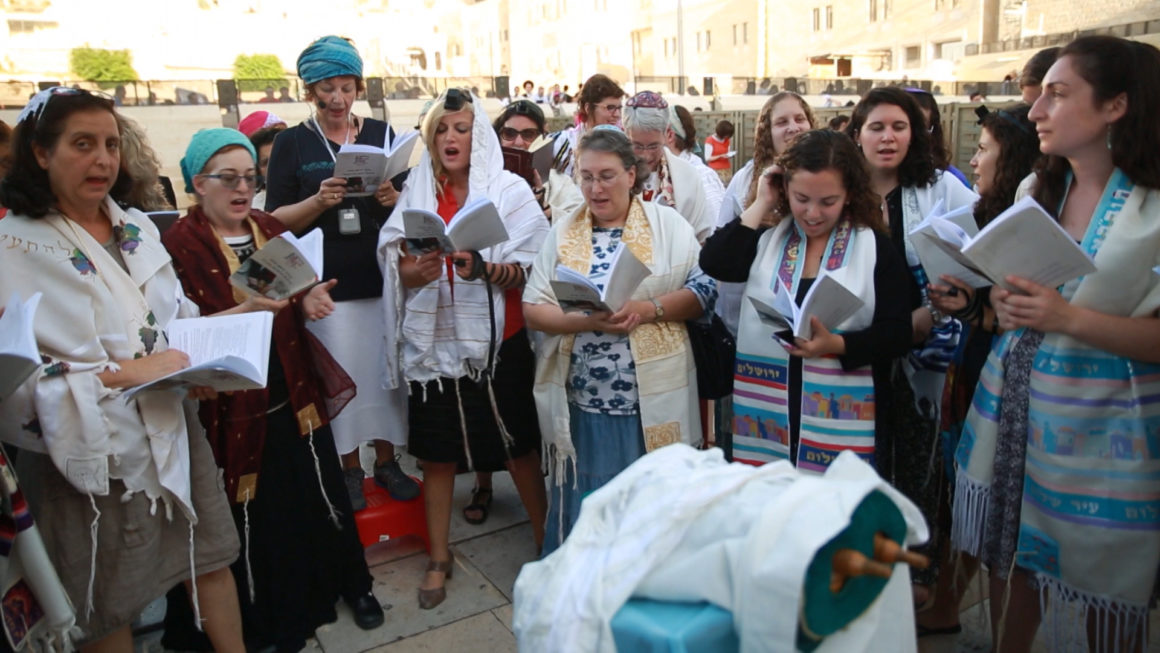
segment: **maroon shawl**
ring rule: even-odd
[[[355,384],[322,345],[305,327],[299,295],[291,299],[291,306],[276,314],[273,325],[274,347],[284,369],[291,407],[294,412],[301,437],[328,423],[355,395]],[[267,425],[266,412],[270,407],[268,389],[223,393],[215,400],[201,402],[200,416],[218,464],[225,472],[226,495],[238,503],[255,497]],[[162,240],[170,254],[186,295],[199,306],[204,316],[232,308],[240,303],[229,280],[230,270],[224,250],[225,244],[216,234],[202,209],[195,205],[163,235]],[[266,240],[286,230],[276,218],[252,209],[249,223]]]

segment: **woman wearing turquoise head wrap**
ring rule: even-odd
[[[397,500],[412,500],[420,494],[418,484],[403,473],[395,458],[395,445],[406,442],[406,390],[383,390],[381,364],[388,337],[382,315],[382,277],[375,256],[379,229],[389,217],[407,173],[400,175],[368,197],[347,197],[346,180],[332,176],[337,152],[343,144],[354,143],[383,147],[394,140],[394,133],[385,122],[353,116],[352,109],[358,94],[364,90],[362,59],[348,39],[328,35],[310,44],[297,59],[298,73],[306,85],[306,98],[316,107],[311,118],[280,133],[275,140],[268,164],[266,210],[297,234],[319,227],[324,233],[324,278],[339,280],[332,295],[337,304],[334,317],[308,326],[358,385],[358,395],[332,424],[337,450],[342,455],[351,502],[356,512],[366,506],[358,446],[371,439],[375,444],[374,480]]]

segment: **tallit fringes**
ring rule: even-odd
[[[98,543],[99,521],[101,516],[101,512],[97,506],[94,495],[89,493],[90,504],[94,512],[94,517],[90,526],[91,549],[90,564],[90,571],[87,588],[86,597],[86,621],[90,618],[94,609],[94,595],[95,577]]]
[[[199,599],[198,584],[198,576],[195,561],[194,536],[194,524],[191,519],[189,522],[189,560],[191,575],[191,580],[190,584],[191,590],[191,601],[194,613],[194,620],[196,629],[200,632],[203,631],[203,620],[201,615]]]
[[[1149,612],[1147,603],[1137,604],[1114,600],[1108,597],[1084,592],[1052,576],[1037,574],[1040,608],[1046,631],[1047,647],[1050,651],[1088,650],[1087,623],[1095,616],[1095,642],[1091,653],[1118,653],[1138,650],[1141,644],[1148,641]]]
[[[454,379],[454,386],[456,397],[456,401],[460,419],[460,423],[467,466],[469,470],[474,470],[474,466],[470,448],[465,412],[463,407],[458,378]]]
[[[511,459],[511,451],[515,445],[514,438],[506,428],[499,411],[494,391],[491,376],[489,375],[486,380],[487,387],[492,411],[503,443],[506,458]]]
[[[248,511],[248,505],[251,499],[250,493],[250,489],[246,488],[243,506],[244,524],[244,555],[247,579],[249,598],[252,605],[256,603],[256,592],[254,583],[250,558],[250,521]]]
[[[308,424],[310,429],[307,440],[314,460],[315,470],[321,493],[328,510],[330,520],[336,528],[341,531],[342,527],[339,516],[335,508],[326,491],[322,477],[320,463],[313,440],[313,421]]]
[[[952,549],[976,557],[980,557],[984,535],[990,491],[990,487],[974,481],[967,476],[965,469],[959,469],[956,475],[952,514],[951,541]]]

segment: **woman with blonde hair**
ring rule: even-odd
[[[173,188],[168,178],[160,175],[160,164],[157,154],[149,142],[144,129],[138,122],[121,114],[116,115],[121,136],[121,166],[134,182],[125,195],[116,199],[145,212],[168,210],[174,209],[176,203]]]

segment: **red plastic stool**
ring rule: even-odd
[[[355,519],[361,543],[365,548],[377,543],[399,538],[408,535],[413,535],[422,539],[426,549],[430,550],[424,501],[422,493],[411,501],[397,501],[392,499],[386,491],[377,485],[371,476],[363,481],[363,490],[367,504],[366,508],[355,513]]]

